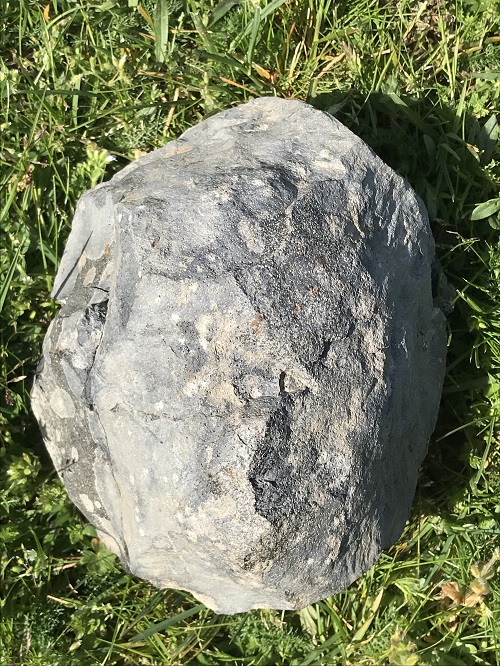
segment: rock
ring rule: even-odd
[[[142,158],[81,198],[53,292],[63,305],[48,331],[31,401],[53,461],[69,495],[131,572],[159,586],[186,589],[217,612],[233,613],[259,607],[293,610],[342,590],[375,563],[382,549],[397,541],[407,520],[420,466],[437,417],[445,365],[445,316],[434,304],[430,277],[435,248],[424,207],[411,188],[340,122],[302,102],[260,98],[207,119],[167,145]]]

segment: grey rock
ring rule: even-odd
[[[437,416],[445,365],[445,319],[432,294],[433,241],[424,206],[411,188],[338,120],[299,101],[263,98],[210,117],[167,145],[142,158],[81,198],[53,291],[63,305],[48,331],[31,401],[53,461],[72,499],[130,571],[158,586],[186,589],[217,612],[234,613],[257,607],[295,609],[342,590],[375,563],[382,549],[397,541],[408,517],[419,471]]]

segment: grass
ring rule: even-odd
[[[311,666],[325,664],[468,665],[500,663],[500,198],[500,160],[497,117],[500,97],[500,3],[496,0],[272,0],[156,0],[2,0],[0,11],[0,370],[0,607],[0,664],[25,666],[227,664]],[[84,190],[107,178],[140,155],[167,142],[208,115],[261,94],[297,97],[329,111],[369,143],[384,160],[409,180],[428,206],[441,262],[457,293],[449,322],[448,370],[439,420],[421,475],[411,518],[399,542],[383,554],[378,564],[346,591],[298,612],[256,611],[236,616],[217,616],[183,592],[157,590],[125,573],[70,503],[50,463],[29,410],[29,391],[46,327],[58,308],[48,296],[77,200]]]

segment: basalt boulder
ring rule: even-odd
[[[142,157],[80,199],[52,294],[63,304],[47,333],[32,395],[32,405],[57,470],[75,504],[96,527],[101,538],[130,571],[158,586],[188,590],[217,612],[234,613],[257,607],[296,609],[342,590],[374,564],[383,549],[398,540],[409,514],[419,469],[436,421],[445,367],[445,318],[433,293],[434,244],[425,208],[410,186],[335,118],[304,103],[271,98],[258,99],[208,118],[159,150]]]

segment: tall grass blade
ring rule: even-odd
[[[203,604],[198,604],[192,608],[178,614],[161,622],[155,624],[134,636],[126,645],[140,642],[167,628],[177,624],[177,623],[194,615],[206,608]]]
[[[0,312],[2,312],[3,308],[7,295],[9,289],[16,269],[19,258],[21,254],[21,246],[17,246],[14,256],[10,264],[9,268],[1,285],[0,290]]]
[[[253,55],[258,35],[261,18],[261,12],[260,7],[256,7],[252,23],[252,27],[247,53],[248,73],[250,73],[252,67]]]
[[[169,40],[169,7],[168,0],[157,0],[154,18],[155,38],[155,54],[157,62],[165,62]]]

